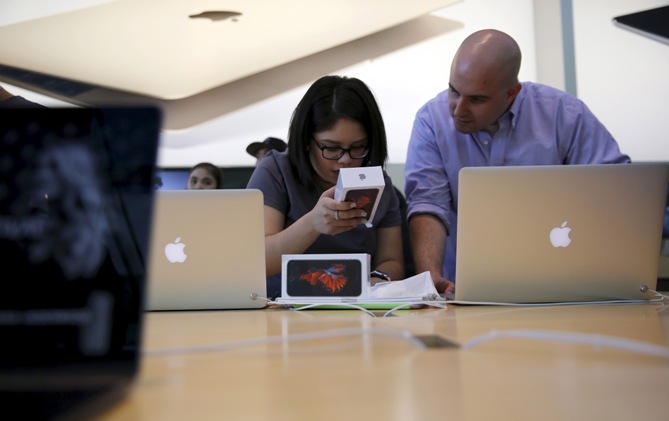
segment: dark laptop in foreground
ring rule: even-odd
[[[664,163],[638,163],[634,164],[491,167],[464,167],[460,173],[459,210],[455,301],[487,303],[549,303],[592,302],[654,299],[657,281],[663,222],[669,176],[669,166]]]
[[[22,419],[89,419],[122,397],[138,374],[141,341],[144,292],[153,200],[153,177],[160,125],[160,113],[154,108],[56,108],[52,109],[2,109],[0,123],[0,249],[3,257],[3,279],[0,297],[0,403],[4,412]]]

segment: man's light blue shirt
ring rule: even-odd
[[[616,141],[604,126],[580,99],[549,86],[523,81],[522,88],[510,108],[498,121],[499,126],[493,135],[485,131],[468,134],[459,133],[455,128],[448,106],[448,90],[442,92],[419,109],[416,116],[408,148],[405,170],[405,193],[408,205],[408,217],[421,212],[436,215],[449,230],[443,274],[447,279],[455,281],[455,261],[457,236],[458,182],[459,169],[471,166],[543,165],[574,164],[629,163],[631,158],[621,152]]]

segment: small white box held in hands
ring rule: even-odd
[[[334,199],[340,201],[352,201],[356,203],[356,207],[365,210],[367,214],[365,225],[372,228],[372,221],[385,186],[382,168],[378,166],[366,167],[344,168],[340,169],[337,183],[335,191]]]

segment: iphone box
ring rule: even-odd
[[[367,254],[297,254],[295,255],[282,255],[282,298],[312,298],[331,299],[338,302],[366,298],[368,294],[371,255]]]
[[[378,206],[385,184],[382,168],[379,166],[369,167],[340,168],[339,175],[335,191],[334,199],[340,201],[352,201],[356,203],[356,207],[365,210],[367,214],[365,225],[372,228],[372,222]]]

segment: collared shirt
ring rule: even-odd
[[[456,130],[448,106],[448,90],[442,92],[419,109],[416,115],[409,144],[405,168],[405,192],[408,204],[408,217],[418,213],[429,213],[438,217],[449,231],[443,274],[447,279],[455,281],[455,261],[457,238],[458,177],[461,168],[471,166],[545,165],[576,164],[629,163],[631,158],[621,152],[616,141],[604,126],[581,100],[560,90],[536,83],[523,82],[522,87],[510,109],[500,117],[496,130],[464,134]]]

